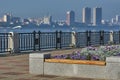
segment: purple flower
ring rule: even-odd
[[[55,56],[53,56],[53,58],[58,59],[62,58],[58,55]]]
[[[96,55],[92,55],[91,58],[91,60],[100,60],[100,56]]]
[[[97,48],[90,46],[86,49],[89,50],[91,50],[96,51],[97,49]]]

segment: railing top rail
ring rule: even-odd
[[[7,35],[11,35],[11,33],[0,33],[0,35],[4,35],[3,34]]]
[[[57,33],[55,32],[39,32],[44,34],[45,33],[49,34],[47,33]]]
[[[41,33],[42,34],[47,33],[45,34],[53,33],[57,33],[55,32],[35,32],[36,34]],[[34,32],[30,32],[28,33],[18,33],[21,34],[34,34]],[[61,32],[64,33],[73,33],[71,32]],[[58,33],[60,33],[59,31]]]
[[[34,34],[32,32],[30,33],[17,33],[20,34]]]
[[[31,34],[35,32],[35,33],[40,33],[38,32],[43,33],[53,33],[57,32],[68,33],[72,33],[72,31],[70,32],[56,31],[52,32],[45,32],[37,31],[39,32],[34,31],[34,32],[29,32],[17,33],[20,34]],[[78,33],[86,33],[87,32],[96,33],[100,32],[109,33],[112,31],[81,31],[82,32],[75,32]],[[0,33],[1,34],[12,34],[10,33]],[[113,31],[114,32],[120,32],[120,31]]]
[[[9,37],[13,35],[10,33],[0,33],[0,37]]]

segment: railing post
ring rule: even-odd
[[[19,53],[20,52],[19,45],[19,38],[20,38],[18,33],[16,33],[10,32],[11,36],[9,37],[8,46],[10,50],[11,48],[11,53]]]
[[[100,37],[100,41],[99,43],[101,46],[102,42],[102,31],[99,31]]]
[[[102,41],[104,46],[104,31],[102,31],[103,40]]]
[[[33,48],[34,47],[33,51],[34,50],[35,52],[36,49],[35,44],[36,46],[36,41],[35,43],[36,39],[36,32],[34,30],[33,34],[34,44]]]
[[[38,40],[39,48],[39,52],[41,50],[40,43],[40,38],[41,32],[39,30],[38,35]]]
[[[100,31],[100,45],[104,45],[104,31]]]
[[[89,46],[91,46],[91,31],[89,31]]]
[[[116,34],[117,36],[117,32],[113,31],[113,44],[116,44],[117,43],[114,37]]]
[[[88,31],[86,31],[86,46],[88,46]]]
[[[62,31],[58,32],[57,30],[56,32],[56,49],[60,48],[61,49],[62,48],[61,39],[62,35],[61,37],[62,34]]]
[[[58,47],[58,42],[57,44],[58,40],[58,31],[55,32],[56,36],[56,50]]]
[[[87,46],[90,46],[90,43],[91,31],[86,31],[87,41]]]
[[[114,43],[113,38],[113,31],[110,31],[110,39],[109,44],[113,44]]]
[[[74,30],[71,34],[71,45],[72,47],[76,47],[76,34]]]
[[[118,36],[119,34],[119,45],[120,43],[120,30]]]
[[[59,34],[59,38],[60,50],[62,47],[62,42],[61,44],[62,35],[62,31],[60,31]]]

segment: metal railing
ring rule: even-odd
[[[106,32],[102,31],[96,32],[87,31],[85,32],[80,32],[76,33],[76,47],[82,47],[89,46],[94,45],[92,46],[104,45],[109,44],[110,38],[110,33],[112,32]],[[113,43],[115,44],[119,44],[120,42],[120,32],[113,32]]]
[[[19,47],[19,51],[25,51],[30,50],[37,51],[35,50],[39,51],[45,49],[56,49],[69,48],[76,47],[76,48],[89,46],[93,45],[96,46],[100,45],[104,45],[108,44],[108,43],[110,40],[110,33],[112,32],[106,32],[102,31],[96,32],[89,31],[83,32],[60,32],[62,31],[58,32],[59,31],[53,32],[34,32],[36,31],[29,33],[17,33],[18,42],[15,41],[15,36],[10,34],[11,33],[0,33],[0,53],[3,52],[7,52],[11,51],[11,49],[10,45],[11,46],[13,44],[10,44],[10,39],[14,39],[11,41],[13,41],[14,47],[13,46],[12,48],[15,50],[14,48],[16,48],[15,46],[17,45],[15,45],[16,43]],[[120,31],[116,31],[118,32],[113,32],[113,43],[115,44],[119,44],[120,42]]]
[[[57,32],[59,31],[53,32],[39,32],[41,31],[37,32],[34,31],[33,33],[19,33],[19,37],[20,37],[19,41],[20,47],[19,47],[21,51],[29,50],[33,50],[36,51],[34,50],[49,49],[58,49],[70,47],[71,39],[71,33],[69,32]]]
[[[32,33],[19,33],[19,49],[20,51],[29,50],[33,50],[34,48],[34,34]]]
[[[5,52],[10,52],[11,50],[10,46],[9,48],[10,44],[9,46],[9,40],[11,36],[11,34],[9,33],[0,33],[0,53]]]
[[[97,32],[85,31],[87,32],[80,32],[76,33],[76,47],[83,47],[92,45],[96,46],[99,45],[104,45],[104,35],[105,33],[103,31]]]

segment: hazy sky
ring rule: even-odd
[[[45,15],[50,14],[54,17],[53,18],[58,20],[58,19],[62,20],[60,19],[65,19],[66,17],[66,11],[70,10],[74,10],[76,14],[76,18],[79,20],[81,20],[82,16],[82,8],[85,7],[90,7],[92,8],[98,6],[98,7],[102,7],[103,9],[103,19],[109,19],[113,17],[115,17],[116,14],[119,14],[120,16],[120,0],[0,0],[0,15],[1,17],[4,13],[11,12],[13,13],[13,15],[25,18],[30,17],[43,17]]]

